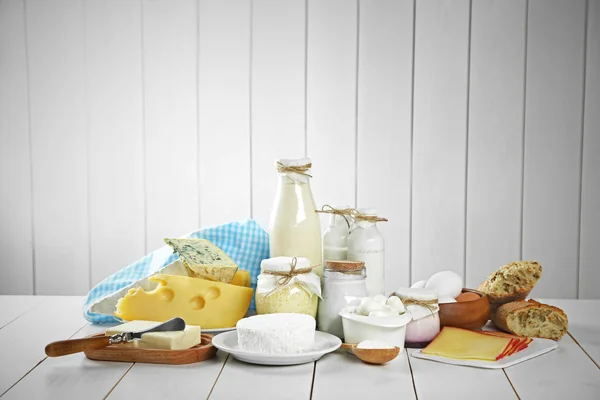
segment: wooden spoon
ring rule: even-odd
[[[400,348],[396,347],[387,349],[362,349],[356,348],[357,344],[350,344],[344,343],[340,346],[344,349],[348,349],[352,351],[354,355],[362,361],[366,363],[379,365],[384,364],[396,358],[400,352]]]

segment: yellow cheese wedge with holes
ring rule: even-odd
[[[235,274],[231,282],[229,282],[233,285],[249,287],[251,286],[250,276],[250,272],[245,270],[239,269],[238,269]]]
[[[204,329],[227,328],[235,326],[237,322],[245,316],[253,296],[253,289],[245,287],[190,277],[172,275],[158,274],[148,278],[159,285],[153,290],[147,292],[140,288],[131,289],[124,297],[118,300],[115,315],[120,318],[129,321],[133,320],[164,321],[174,317],[182,317],[188,325],[199,325]]]

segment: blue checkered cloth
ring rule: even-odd
[[[241,269],[250,271],[252,288],[256,290],[257,278],[260,272],[260,264],[263,259],[269,258],[269,236],[255,221],[247,219],[241,221],[205,228],[191,233],[183,237],[207,239],[223,250],[228,256],[232,258]],[[90,322],[98,324],[119,322],[115,317],[89,312],[90,306],[97,301],[143,278],[155,273],[161,268],[175,261],[178,257],[169,246],[164,246],[100,282],[87,295],[83,308],[85,318]],[[254,298],[249,309],[255,309]]]

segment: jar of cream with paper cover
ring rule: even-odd
[[[426,289],[422,289],[400,288],[393,294],[399,297],[412,317],[406,328],[405,346],[408,348],[421,348],[425,347],[437,336],[440,331],[440,325],[438,299],[437,293]]]
[[[255,299],[257,314],[286,313],[300,313],[309,315],[316,319],[318,300],[321,296],[321,286],[320,277],[314,272],[310,262],[307,258],[299,257],[285,257],[281,256],[263,260],[261,264],[261,273],[258,277]]]

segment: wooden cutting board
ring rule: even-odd
[[[206,360],[212,358],[216,354],[217,350],[212,344],[213,335],[207,334],[201,334],[201,343],[189,349],[183,350],[140,349],[140,348],[123,347],[118,345],[109,346],[101,349],[88,349],[84,350],[86,357],[93,360],[107,361],[130,362],[177,365],[194,363]],[[95,336],[103,336],[103,334],[92,335]]]

